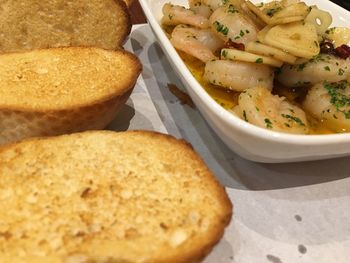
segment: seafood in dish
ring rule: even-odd
[[[350,73],[350,60],[348,59],[345,60],[340,58],[333,55],[321,54],[310,60],[303,60],[293,65],[286,64],[281,68],[280,72],[277,77],[277,80],[282,84],[288,87],[311,86],[326,80],[332,82],[337,82],[342,80],[346,80]]]
[[[169,4],[165,4],[163,7],[163,13],[164,15],[162,19],[162,24],[169,25],[174,25],[185,24],[200,28],[207,28],[209,27],[209,23],[208,19],[204,16],[200,14],[196,14],[193,10],[187,9],[185,7]]]
[[[191,55],[204,62],[205,62],[218,58],[214,54],[215,50],[216,50],[224,45],[224,42],[219,38],[209,29],[204,29],[194,28],[182,25],[178,25],[173,29],[171,36],[171,42],[174,47],[187,53]]]
[[[309,131],[309,127],[305,113],[301,108],[288,102],[285,97],[279,97],[278,95],[274,95],[266,88],[262,86],[257,86],[255,87],[246,89],[240,94],[238,106],[235,108],[235,112],[239,114],[244,120],[257,126],[277,131],[299,134],[307,134]]]
[[[323,83],[319,83],[315,85],[310,88],[306,97],[303,103],[304,109],[317,119],[322,121],[333,128],[337,132],[350,131],[350,84],[345,80],[333,83],[325,81]]]
[[[216,94],[211,90],[221,90],[220,97],[214,97],[221,105],[245,121],[257,126],[274,131],[301,134],[316,134],[348,132],[350,128],[350,97],[348,92],[350,76],[350,47],[348,46],[350,38],[350,29],[343,27],[331,27],[332,17],[326,10],[322,10],[315,6],[308,6],[305,2],[298,0],[279,0],[255,4],[247,0],[189,0],[189,8],[183,6],[183,10],[193,12],[191,18],[206,18],[205,22],[199,26],[184,19],[163,23],[167,32],[173,32],[170,36],[170,40],[181,56],[196,78],[211,95]],[[163,21],[169,20],[169,11],[163,8]],[[232,99],[232,103],[220,103],[223,93],[227,94],[225,101]],[[194,62],[187,57],[195,57],[200,63]],[[214,45],[209,44],[208,38],[212,38]]]
[[[230,4],[229,6],[225,5],[216,9],[210,17],[209,21],[212,31],[216,33],[219,37],[226,41],[229,40],[239,43],[247,44],[248,42],[257,40],[257,36],[258,30],[255,24],[248,19],[248,17],[243,15],[234,5]]]
[[[252,88],[257,86],[261,86],[265,87],[269,90],[272,90],[274,73],[272,69],[268,66],[264,65],[238,61],[222,60],[213,60],[207,62],[205,66],[204,73],[204,79],[211,83],[215,85],[219,85],[228,89],[236,91],[243,91],[248,88]]]

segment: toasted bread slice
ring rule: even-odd
[[[77,0],[73,1],[61,0],[18,0],[14,1],[0,0],[0,53],[55,47],[70,46],[94,46],[106,49],[115,49],[123,44],[131,29],[131,22],[128,9],[124,1],[120,0]]]
[[[117,262],[170,263],[197,262],[203,258],[220,239],[231,218],[232,206],[225,191],[190,145],[167,135],[144,131],[115,132],[109,131],[90,131],[54,137],[29,139],[2,147],[0,151],[0,205],[2,212],[0,216],[0,257],[2,263],[25,263]]]
[[[125,51],[109,51],[97,48],[66,47],[68,48],[56,48],[19,53],[4,54],[0,56],[0,144],[6,143],[28,137],[50,135],[55,135],[90,129],[102,129],[113,119],[118,110],[127,100],[141,71],[141,64],[135,55]]]

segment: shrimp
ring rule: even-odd
[[[281,2],[282,6],[286,7],[292,5],[292,4],[296,4],[300,2],[300,0],[282,0]]]
[[[185,24],[204,29],[209,27],[209,20],[205,17],[199,14],[196,14],[193,10],[187,9],[184,7],[167,3],[167,4],[164,5],[162,9],[163,13],[163,18],[162,16],[161,23],[164,25],[174,25]]]
[[[341,81],[336,83],[332,83],[325,81],[322,83],[317,84],[310,88],[306,97],[303,103],[303,108],[313,116],[317,119],[323,122],[328,127],[336,132],[350,132],[350,85],[348,81]]]
[[[217,58],[214,54],[215,51],[223,46],[224,42],[220,39],[209,29],[199,29],[183,26],[185,25],[179,25],[174,28],[172,33],[170,41],[175,48],[195,57],[204,62],[206,62]]]
[[[218,8],[225,5],[229,5],[231,4],[238,7],[242,7],[243,4],[244,6],[245,0],[189,0],[189,9],[194,11],[196,14],[200,14],[208,18],[209,18],[212,13]]]
[[[248,89],[241,93],[238,100],[238,106],[235,108],[235,112],[244,120],[252,124],[275,131],[299,134],[305,134],[309,133],[309,125],[307,121],[306,116],[303,110],[297,106],[290,103],[283,97],[280,97],[271,93],[267,88],[260,86]]]
[[[321,54],[308,61],[304,61],[295,65],[289,65],[287,64],[282,67],[277,77],[277,80],[284,85],[290,87],[312,86],[325,80],[331,82],[336,82],[347,79],[350,74],[350,61],[348,58],[347,60],[341,59],[331,55]]]
[[[234,61],[226,60],[214,60],[212,61],[208,61],[205,66],[204,79],[211,83],[231,90],[240,91],[257,86],[263,86],[270,90],[272,90],[274,74],[272,69],[267,65],[245,62]]]
[[[232,5],[226,5],[216,9],[209,19],[210,25],[213,31],[221,38],[226,41],[229,40],[233,41],[233,42],[246,44],[251,41],[256,41],[257,37],[258,29],[254,23],[247,17],[235,6],[231,4]]]
[[[201,0],[201,3],[210,7],[212,9],[210,10],[215,10],[224,5],[228,5],[232,4],[238,7],[239,6],[246,1],[242,0]]]
[[[189,9],[193,11],[197,14],[199,14],[207,18],[209,18],[213,11],[209,6],[201,2],[203,1],[199,0],[189,0]]]

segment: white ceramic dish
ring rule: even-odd
[[[332,158],[350,155],[350,133],[342,134],[320,135],[294,135],[275,132],[257,127],[244,121],[227,111],[214,101],[206,92],[191,74],[171,44],[161,27],[159,22],[162,15],[161,8],[167,2],[187,6],[187,0],[139,0],[148,21],[160,45],[167,56],[174,69],[182,81],[195,104],[203,116],[212,128],[225,143],[229,147],[235,152],[245,158],[254,161],[272,163],[316,160]],[[350,12],[342,8],[327,0],[304,0],[309,5],[316,4],[319,8],[331,12],[333,19],[333,26],[345,26],[350,27]],[[257,0],[256,4],[263,1]]]

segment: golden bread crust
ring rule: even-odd
[[[112,50],[122,46],[131,30],[131,21],[128,9],[124,1],[120,0],[77,0],[73,1],[59,0],[22,0],[14,1],[0,0],[0,23],[2,26],[0,29],[0,53],[17,52],[27,50],[66,46],[93,46]]]
[[[232,206],[224,189],[218,182],[200,158],[187,143],[167,135],[145,131],[117,132],[107,131],[90,131],[86,132],[47,138],[35,138],[4,146],[0,150],[0,203],[6,213],[1,215],[0,238],[0,257],[3,263],[17,263],[24,259],[26,263],[53,262],[58,263],[81,262],[197,262],[202,259],[220,239],[231,218]]]
[[[0,144],[22,139],[28,137],[54,135],[69,133],[91,129],[102,129],[108,125],[128,98],[142,69],[142,65],[135,55],[123,50],[111,51],[96,48],[69,47],[65,48],[56,48],[26,52],[0,55],[0,66],[2,73],[0,80]]]

